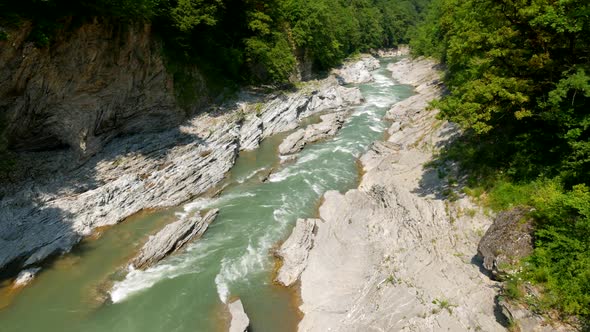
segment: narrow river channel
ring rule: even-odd
[[[257,151],[242,152],[227,181],[227,185],[217,198],[200,198],[174,209],[142,212],[119,225],[103,231],[99,238],[85,240],[76,250],[50,264],[30,286],[15,294],[0,290],[0,332],[63,332],[78,331],[101,332],[168,332],[223,331],[226,318],[224,302],[236,296],[241,299],[250,318],[252,331],[294,331],[299,318],[296,290],[282,288],[272,283],[275,264],[271,250],[288,236],[296,219],[315,216],[323,193],[329,190],[345,191],[356,186],[359,179],[358,157],[376,140],[382,137],[387,126],[382,118],[391,105],[412,95],[412,87],[395,84],[386,68],[387,60],[373,73],[375,82],[359,85],[366,102],[362,105],[347,110],[350,114],[343,129],[332,139],[308,146],[298,156],[297,161],[281,165],[276,149],[286,134],[274,136],[264,141]],[[220,214],[203,237],[183,250],[145,271],[132,271],[126,275],[125,264],[150,234],[178,218],[181,214],[214,207],[220,208]],[[268,181],[262,182],[272,168]]]

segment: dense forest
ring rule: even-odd
[[[519,206],[529,206],[535,221],[535,249],[533,255],[523,261],[516,274],[510,278],[505,295],[526,301],[535,310],[545,313],[556,310],[562,314],[588,318],[590,312],[590,2],[580,0],[553,1],[543,0],[523,1],[509,0],[434,0],[424,18],[424,22],[416,29],[411,44],[415,55],[434,56],[443,61],[448,70],[445,80],[449,95],[432,106],[439,108],[441,117],[460,124],[465,134],[441,155],[442,159],[458,160],[471,174],[469,193],[485,194],[487,202],[494,208],[501,210]],[[535,284],[543,291],[539,299],[523,297],[523,280]]]
[[[141,20],[153,23],[154,29],[165,42],[165,52],[176,61],[195,62],[215,76],[226,78],[233,82],[267,82],[278,83],[287,81],[298,60],[313,61],[314,68],[321,71],[339,64],[344,58],[353,53],[381,47],[390,47],[407,42],[407,29],[416,22],[428,0],[273,0],[269,1],[249,0],[106,0],[84,1],[60,0],[25,0],[0,3],[0,21],[5,22],[17,22],[23,19],[32,20],[35,27],[29,38],[40,47],[50,46],[53,37],[62,31],[64,21],[73,18],[78,22],[98,17],[121,23]]]
[[[10,40],[9,33],[27,22],[33,26],[27,39],[40,49],[50,50],[59,37],[67,38],[69,32],[86,23],[95,21],[122,29],[128,25],[150,24],[155,40],[159,40],[168,71],[173,76],[176,95],[180,105],[189,105],[195,98],[193,68],[205,77],[211,96],[230,94],[240,86],[251,84],[272,84],[280,87],[297,79],[294,74],[298,64],[306,63],[318,74],[340,64],[343,59],[353,54],[375,48],[388,47],[407,42],[407,28],[416,23],[428,0],[273,0],[269,1],[251,0],[24,0],[19,1],[0,1],[0,40]],[[6,141],[2,134],[4,124],[0,113],[0,178],[14,167],[13,157],[6,157]]]
[[[505,296],[522,297],[522,282],[527,281],[539,286],[543,295],[528,304],[540,313],[557,309],[561,314],[590,318],[590,4],[587,0],[533,1],[503,0],[179,0],[23,0],[0,2],[0,39],[8,39],[7,33],[1,26],[19,25],[24,19],[34,24],[29,39],[40,48],[50,47],[54,38],[70,26],[95,18],[122,25],[140,21],[151,23],[155,33],[163,42],[163,53],[173,63],[198,65],[208,76],[230,84],[271,83],[287,83],[299,62],[311,61],[316,71],[329,70],[351,54],[410,42],[415,56],[430,56],[440,59],[448,69],[444,80],[449,94],[432,105],[440,110],[441,118],[458,123],[464,130],[463,136],[441,152],[441,159],[457,160],[470,175],[465,192],[484,197],[491,207],[500,210],[521,206],[530,207],[535,221],[535,250],[532,256],[524,260],[510,280]],[[418,26],[413,25],[420,17],[423,22]]]

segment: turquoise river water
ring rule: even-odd
[[[382,118],[391,105],[411,95],[413,88],[395,83],[386,69],[387,61],[383,61],[381,68],[374,72],[375,82],[359,85],[366,102],[349,110],[350,114],[342,130],[334,138],[308,146],[299,154],[296,162],[280,165],[276,149],[286,134],[270,137],[255,151],[241,153],[226,182],[227,186],[217,198],[200,198],[176,208],[159,211],[145,211],[112,228],[99,231],[95,237],[86,240],[71,253],[49,264],[31,285],[18,292],[10,290],[6,285],[0,285],[0,332],[64,332],[77,331],[100,332],[175,332],[226,331],[228,315],[224,303],[234,297],[240,297],[250,318],[252,331],[294,331],[299,320],[297,290],[280,287],[271,281],[277,265],[271,252],[290,232],[297,218],[314,217],[323,194],[328,190],[344,191],[356,187],[359,179],[358,157],[375,141],[383,137],[387,124]],[[220,213],[203,237],[180,252],[144,271],[127,271],[126,264],[148,236],[186,212],[219,207]],[[267,182],[261,181],[273,167],[273,172]]]

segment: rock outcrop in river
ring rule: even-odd
[[[286,137],[279,147],[279,153],[282,155],[292,154],[298,152],[304,148],[306,144],[309,144],[335,135],[342,127],[344,123],[345,114],[342,112],[321,115],[321,123],[310,125],[303,129],[298,130]]]
[[[282,261],[282,265],[277,274],[276,281],[281,284],[288,287],[293,285],[299,279],[300,275],[306,266],[309,252],[313,246],[314,236],[314,231],[317,223],[322,221],[317,219],[298,219],[290,237],[282,245],[276,254]]]
[[[28,179],[5,185],[0,188],[0,271],[10,263],[15,267],[24,267],[39,263],[51,255],[67,252],[85,236],[90,235],[95,228],[115,224],[144,209],[175,206],[197,195],[203,194],[221,181],[234,163],[240,149],[254,149],[262,139],[277,133],[294,129],[303,117],[361,102],[362,98],[359,89],[340,86],[334,75],[326,79],[308,83],[297,92],[262,95],[243,93],[238,101],[188,120],[178,127],[159,133],[146,133],[114,139],[99,153],[80,166],[69,153],[56,151],[23,155],[23,165],[33,165]]]
[[[432,158],[432,153],[457,133],[456,126],[436,120],[436,112],[423,109],[429,101],[442,93],[434,63],[426,60],[413,61],[403,60],[389,67],[398,82],[415,85],[417,94],[394,106],[387,116],[394,121],[390,130],[391,136],[384,142],[377,142],[361,159],[365,172],[358,188],[342,194],[334,191],[327,192],[319,211],[320,222],[316,223],[317,232],[304,270],[300,276],[303,319],[299,325],[299,331],[465,331],[469,330],[504,331],[504,327],[495,319],[494,310],[497,284],[481,273],[478,266],[471,261],[476,251],[481,232],[491,224],[491,220],[483,215],[465,197],[451,203],[438,194],[447,184],[424,165]]]
[[[342,68],[332,71],[343,84],[357,84],[371,82],[373,78],[370,71],[377,69],[380,65],[379,61],[371,56],[363,55],[360,60],[352,62],[345,64]]]
[[[201,237],[205,232],[211,223],[216,217],[219,211],[217,208],[208,212],[203,217],[198,213],[194,215],[184,217],[177,221],[167,225],[155,235],[151,236],[131,263],[135,268],[144,269],[153,265],[172,253],[182,248],[188,243]]]
[[[244,310],[243,304],[240,299],[238,299],[228,304],[229,312],[230,310],[231,319],[230,323],[229,332],[247,332],[250,322],[248,317]]]

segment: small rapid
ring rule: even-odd
[[[349,113],[345,125],[334,138],[308,146],[298,154],[295,161],[281,164],[276,150],[285,134],[268,138],[256,151],[241,153],[220,195],[214,198],[198,198],[179,207],[162,213],[170,221],[197,210],[220,208],[220,213],[203,237],[175,255],[144,271],[125,268],[123,272],[113,273],[114,268],[106,263],[100,274],[113,280],[106,292],[112,303],[92,308],[87,297],[66,295],[67,301],[57,298],[54,302],[34,296],[55,296],[56,292],[43,292],[43,287],[50,287],[43,274],[31,288],[24,291],[23,300],[0,312],[0,331],[143,331],[213,331],[221,329],[226,318],[223,313],[224,303],[234,297],[240,297],[250,317],[253,331],[288,331],[295,328],[298,320],[296,297],[293,291],[273,284],[272,277],[276,264],[272,252],[278,243],[286,238],[298,218],[314,217],[323,194],[329,190],[345,191],[356,186],[359,176],[357,159],[374,141],[381,138],[387,126],[382,118],[391,105],[411,95],[413,88],[397,84],[391,79],[384,60],[380,69],[373,72],[374,82],[358,85],[366,101],[361,105],[344,111]],[[65,310],[39,315],[36,322],[26,321],[25,316],[37,310],[45,310],[52,305]],[[86,289],[97,283],[95,275],[89,282],[77,282],[70,286]],[[85,309],[82,313],[68,314],[67,310],[75,306],[75,298]],[[150,232],[135,230],[135,246]],[[70,290],[68,285],[59,285],[64,293]],[[121,253],[112,263],[124,261]],[[115,241],[106,233],[104,241]],[[67,273],[60,270],[43,273]],[[117,227],[108,232],[117,232]],[[76,294],[84,292],[76,289]]]

